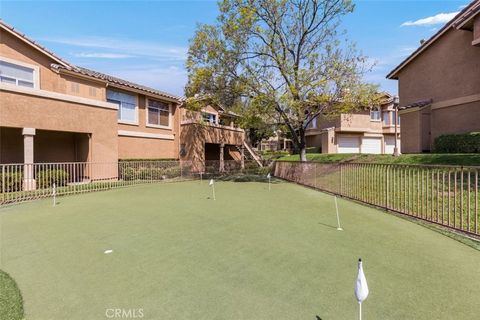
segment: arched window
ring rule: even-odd
[[[381,112],[380,107],[372,107],[370,111],[371,122],[372,121],[381,121]]]

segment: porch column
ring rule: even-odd
[[[242,145],[240,151],[241,149],[241,168],[242,170],[245,169],[245,149],[244,145]]]
[[[220,172],[224,172],[225,171],[224,162],[224,150],[225,144],[223,143],[221,144],[220,145],[219,166],[219,170]]]
[[[36,182],[34,178],[34,137],[36,133],[36,128],[23,128],[22,133],[24,137],[24,161],[23,184],[23,191],[36,190]]]

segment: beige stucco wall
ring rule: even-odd
[[[404,133],[400,136],[402,152],[405,153],[418,153],[422,151],[421,140],[421,111],[410,111],[410,112],[400,114],[402,132]]]
[[[445,108],[431,109],[431,133],[432,143],[439,135],[446,134],[454,134],[477,131],[480,131],[480,100],[475,102]]]
[[[472,46],[472,32],[452,29],[446,32],[443,36],[433,43],[422,53],[400,71],[399,76],[399,93],[401,106],[407,105],[425,99],[433,99],[433,103],[442,101],[476,94],[480,93],[480,48]]]
[[[117,126],[116,125],[117,112],[113,109],[97,108],[75,103],[55,100],[40,97],[0,91],[0,101],[2,102],[0,106],[0,126],[4,127],[29,128],[33,128],[47,130],[86,133],[91,133],[91,154],[90,161],[97,162],[115,162],[118,154],[116,132],[110,128]]]
[[[442,134],[455,133],[462,133],[480,130],[480,48],[472,45],[472,32],[461,30],[451,29],[433,43],[399,72],[399,91],[401,106],[408,105],[415,102],[432,99],[432,106],[422,110],[423,114],[428,111],[430,115],[422,115],[418,112],[401,114],[401,120],[402,131],[405,133],[401,139],[403,153],[415,153],[431,149],[435,138]]]
[[[170,128],[160,128],[148,126],[146,116],[146,96],[132,91],[114,88],[114,90],[123,91],[137,96],[138,106],[138,125],[128,125],[117,123],[117,111],[99,108],[68,102],[57,101],[52,99],[34,97],[30,95],[19,95],[15,93],[2,93],[2,102],[0,106],[0,125],[16,127],[31,127],[48,130],[92,133],[91,152],[91,161],[106,162],[115,161],[119,158],[178,158],[179,134],[179,114],[177,105],[168,101],[164,101],[171,106],[172,114]],[[51,64],[57,62],[4,30],[0,28],[0,56],[17,62],[24,63],[37,67],[39,71],[39,89],[98,101],[106,101],[106,86],[104,82],[93,79],[87,79],[75,74],[58,73],[51,70]],[[159,134],[173,136],[173,140],[156,139],[139,137],[118,137],[118,130],[134,132],[141,134]],[[155,97],[155,99],[163,101],[161,98]],[[59,155],[59,159],[66,158]]]
[[[168,102],[156,97],[150,97],[140,94],[136,94],[138,105],[138,124],[131,125],[129,124],[118,123],[118,130],[120,130],[132,132],[173,136],[174,140],[166,139],[118,136],[119,152],[119,159],[158,159],[162,158],[175,159],[179,159],[179,124],[180,112],[179,108],[176,104]],[[147,120],[147,99],[152,99],[164,102],[170,106],[171,113],[170,122],[170,128],[159,128],[148,125]],[[114,89],[118,91],[123,91],[121,90]]]

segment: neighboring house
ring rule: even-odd
[[[401,140],[403,153],[431,152],[434,139],[443,134],[453,134],[480,131],[480,0],[471,3],[392,71],[386,78],[398,80],[400,103],[400,115],[403,133]]]
[[[279,130],[277,130],[276,132],[275,130],[275,135],[267,139],[263,139],[258,145],[258,149],[261,151],[286,151],[291,152],[293,149],[293,144],[291,140],[291,139],[286,138],[284,134]]]
[[[227,160],[241,160],[244,155],[244,130],[236,126],[235,121],[236,115],[230,112],[226,112],[223,108],[208,105],[199,112],[187,110],[182,108],[181,112],[182,116],[181,122],[180,153],[181,159],[198,161]]]
[[[333,118],[316,117],[310,124],[306,131],[307,147],[319,147],[321,153],[354,153],[393,154],[395,145],[395,113],[393,101],[393,97],[385,93],[382,105],[369,108],[365,108],[351,113],[341,114]],[[398,134],[400,134],[400,127],[398,124],[397,129]]]
[[[184,99],[171,94],[70,64],[9,26],[0,21],[0,163],[94,162],[99,163],[115,163],[120,159],[144,159],[221,160],[220,150],[224,145],[232,159],[238,159],[244,142],[244,133],[242,129],[236,128],[230,120],[234,116],[220,110],[207,107],[204,114],[199,112],[186,119],[187,112],[182,106]],[[116,172],[95,173],[97,178],[116,176]],[[203,114],[210,125],[201,127],[199,116]],[[210,144],[216,144],[216,155]],[[196,128],[201,128],[202,136]]]

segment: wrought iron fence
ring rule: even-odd
[[[418,165],[403,165],[352,163],[325,164],[310,162],[276,162],[274,172],[275,176],[291,181],[380,207],[475,235],[480,235],[479,224],[479,175],[480,167],[430,166]]]
[[[180,181],[198,179],[205,177],[217,177],[235,174],[260,174],[258,165],[253,161],[224,161],[222,166],[219,161],[205,161],[201,162],[185,161],[156,161],[125,161],[106,163],[73,162],[63,163],[10,164],[0,164],[0,205],[20,202],[53,196],[54,190],[57,196],[95,191],[106,190],[140,184],[151,183]]]

